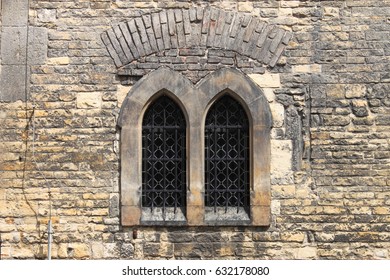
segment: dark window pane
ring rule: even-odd
[[[142,206],[151,208],[158,207],[166,208],[167,207],[172,207],[176,210],[177,206],[185,208],[186,200],[186,160],[185,156],[186,140],[186,125],[184,116],[181,110],[171,99],[166,96],[162,96],[153,102],[146,111],[143,119],[142,128]]]
[[[225,207],[226,210],[229,207],[243,207],[247,209],[250,203],[249,194],[249,122],[246,114],[242,106],[230,96],[225,95],[214,103],[207,115],[205,125],[205,201],[205,205],[209,207]]]

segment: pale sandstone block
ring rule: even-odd
[[[73,243],[68,247],[68,251],[71,250],[72,252],[72,257],[76,259],[85,259],[90,257],[90,252],[89,248],[87,244],[79,243]]]
[[[78,93],[76,96],[76,100],[77,108],[85,108],[83,109],[90,108],[101,108],[102,102],[102,95],[101,93],[93,92],[85,92],[83,93]]]
[[[285,115],[284,111],[284,107],[282,104],[278,103],[270,103],[270,107],[273,121],[273,127],[282,127],[284,123]]]
[[[253,8],[253,4],[249,2],[238,2],[238,11],[243,12],[252,12]]]
[[[273,199],[271,202],[271,213],[274,215],[278,215],[280,214],[280,210],[281,206],[280,201],[278,200]]]
[[[295,185],[273,185],[272,188],[272,192],[275,197],[277,197],[290,198],[295,197],[296,190]]]
[[[345,95],[345,85],[341,84],[331,84],[333,85],[328,85],[326,89],[326,95],[328,98],[337,99],[343,99]]]
[[[281,85],[280,79],[280,75],[278,74],[272,74],[266,73],[264,74],[250,74],[249,77],[258,85],[263,88],[279,88]]]
[[[322,72],[322,68],[321,65],[315,64],[308,64],[304,65],[297,65],[292,67],[292,71],[298,73],[318,73]]]
[[[348,84],[350,85],[346,85],[345,93],[345,97],[348,98],[361,98],[366,96],[366,85],[362,84]]]
[[[290,171],[292,170],[291,162],[292,154],[292,141],[290,140],[271,140],[271,172],[275,172]]]
[[[70,58],[68,57],[51,57],[53,58],[48,58],[47,63],[49,65],[68,65],[70,62]]]
[[[300,259],[313,259],[317,258],[317,248],[313,247],[305,247],[303,248],[299,248],[297,252],[297,258]]]
[[[118,85],[117,88],[117,93],[118,107],[121,107],[123,102],[125,99],[127,95],[131,88],[131,86],[126,86]]]
[[[285,7],[299,7],[300,3],[300,1],[281,1],[280,5],[284,8]]]
[[[100,259],[104,258],[104,247],[102,243],[100,242],[92,242],[91,248],[92,254],[92,258],[95,259]]]
[[[283,241],[294,242],[298,242],[302,243],[304,241],[306,234],[302,232],[283,232],[285,233],[281,233],[281,238]]]
[[[274,92],[274,89],[270,88],[264,88],[262,89],[264,94],[264,95],[269,103],[276,101],[276,96]]]
[[[327,16],[337,18],[340,16],[340,12],[339,8],[333,7],[324,7],[324,16]]]

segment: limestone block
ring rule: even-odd
[[[264,74],[249,74],[249,77],[258,85],[263,88],[279,88],[281,85],[280,79],[280,75],[278,74],[274,74],[266,73]]]
[[[86,259],[90,257],[90,250],[87,244],[81,243],[73,243],[69,245],[67,249],[68,255],[69,257],[77,259]]]
[[[271,204],[271,214],[275,215],[279,215],[280,213],[280,209],[281,205],[279,200],[272,199]]]
[[[330,126],[344,126],[348,125],[351,121],[350,117],[348,116],[334,116],[330,115],[328,116],[323,116],[323,121],[325,125]]]
[[[341,15],[340,14],[339,8],[333,7],[324,7],[324,16],[333,17],[333,18],[337,18]]]
[[[390,213],[390,208],[388,207],[378,207],[374,208],[374,214],[379,215],[389,215]]]
[[[366,96],[366,85],[362,84],[350,84],[346,85],[345,97],[348,98],[362,98]]]
[[[131,88],[131,86],[126,86],[118,85],[117,88],[117,93],[118,107],[121,107],[123,102],[125,99],[127,95]]]
[[[273,122],[273,127],[282,127],[284,123],[285,114],[284,113],[284,107],[282,104],[278,103],[271,103],[270,106]]]
[[[294,242],[298,242],[302,243],[304,241],[306,234],[303,232],[283,232],[282,231],[281,236],[282,241]]]
[[[282,172],[291,171],[292,169],[292,165],[291,161],[292,157],[292,141],[290,140],[271,140],[271,173],[276,172]]]
[[[25,248],[13,247],[11,251],[11,254],[13,258],[20,259],[33,259],[35,255],[31,248]]]
[[[280,7],[299,7],[300,3],[300,1],[293,1],[287,0],[289,1],[281,1],[280,5],[282,6]]]
[[[48,65],[68,65],[70,62],[70,58],[68,57],[51,57],[53,58],[49,58],[47,62]]]
[[[295,185],[273,185],[272,188],[272,193],[273,197],[290,198],[296,197],[295,196],[296,190]]]
[[[29,1],[27,0],[2,0],[2,2],[0,6],[2,9],[2,25],[5,26],[25,26],[27,25],[28,17],[28,9]]]
[[[120,253],[120,249],[116,243],[105,243],[103,244],[104,250],[104,257],[105,259],[116,258],[118,257]]]
[[[264,95],[269,103],[270,103],[276,100],[276,96],[274,92],[274,89],[270,88],[265,88],[263,89]]]
[[[24,101],[26,98],[25,86],[26,84],[25,76],[26,76],[26,65],[3,65],[1,70],[0,77],[0,101],[9,101],[14,102],[12,101],[20,100]]]
[[[299,248],[297,252],[297,258],[300,259],[316,259],[317,257],[317,248],[315,247],[302,247],[304,248]]]
[[[47,30],[46,28],[38,27],[30,27],[29,29],[28,56],[28,64],[31,65],[37,65],[44,64],[46,60],[48,46],[47,48],[48,42],[47,44],[48,38]]]
[[[27,34],[27,29],[23,27],[3,27],[2,33],[1,48],[1,55],[2,63],[8,65],[22,65],[26,63]]]
[[[301,73],[321,73],[322,70],[321,65],[315,64],[311,64],[307,65],[297,65],[292,67],[292,71],[294,72]]]
[[[48,23],[53,22],[56,20],[57,16],[57,11],[54,9],[39,9],[38,12],[37,16],[39,21],[44,23]]]
[[[374,254],[376,258],[381,259],[387,259],[389,258],[389,254],[388,250],[384,249],[376,249],[375,251],[374,249]]]
[[[328,98],[335,99],[343,99],[345,95],[345,85],[341,84],[331,84],[333,85],[328,85],[326,89],[326,95]]]
[[[318,240],[320,242],[330,242],[334,241],[335,235],[336,234],[332,233],[318,232],[320,233],[316,233],[316,240]]]
[[[134,255],[134,246],[131,244],[124,244],[121,246],[120,253],[121,257],[124,258],[128,259],[133,257]],[[161,254],[159,255],[163,257],[163,255]]]
[[[81,108],[85,109],[90,108],[101,108],[102,102],[102,93],[96,92],[85,92],[81,93],[78,93],[76,96],[76,102],[77,108]]]
[[[92,258],[95,259],[102,259],[104,256],[104,247],[102,243],[100,242],[92,242],[91,246]]]
[[[238,2],[238,11],[243,12],[252,12],[253,10],[253,3],[249,2]]]
[[[109,199],[109,194],[107,193],[95,193],[97,194],[85,193],[87,194],[83,194],[83,199],[88,199],[97,200],[101,200],[99,199],[105,200]]]
[[[368,105],[366,100],[352,100],[351,105],[352,103],[352,112],[358,117],[364,117],[368,116],[369,112],[368,111]]]

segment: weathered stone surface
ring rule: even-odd
[[[7,101],[26,100],[26,78],[25,80],[26,74],[26,66],[22,65],[4,65],[1,67],[0,80],[0,101]]]
[[[5,26],[20,26],[24,27],[27,24],[29,8],[28,6],[30,1],[26,0],[3,0],[1,4],[2,12],[2,25]]]
[[[102,103],[102,98],[101,93],[92,92],[90,93],[81,93],[77,95],[77,98],[76,103],[78,108],[100,108]]]
[[[47,58],[48,42],[48,33],[46,28],[36,27],[32,27],[28,29],[29,35],[28,49],[27,58],[27,63],[30,65],[40,65],[44,64]]]
[[[9,65],[22,65],[26,64],[27,44],[27,29],[24,27],[3,27],[2,32],[1,48],[1,52],[2,64]]]
[[[279,74],[263,74],[265,75],[257,74],[250,74],[249,77],[251,77],[254,81],[257,84],[262,88],[278,88],[281,86]]]
[[[389,259],[389,183],[389,147],[390,115],[388,1],[382,1],[309,1],[201,1],[196,3],[188,1],[51,1],[3,0],[1,21],[0,92],[0,227],[2,242],[2,259],[47,258],[46,236],[50,202],[54,229],[52,257],[63,259],[282,259]],[[153,226],[123,227],[124,224],[140,224],[141,213],[136,196],[123,197],[120,171],[127,167],[121,164],[121,143],[133,138],[134,134],[121,138],[117,124],[118,115],[127,95],[137,93],[138,81],[163,65],[188,78],[189,90],[205,77],[224,68],[234,68],[250,77],[264,93],[266,98],[255,104],[246,104],[254,89],[244,86],[237,92],[244,107],[251,111],[268,102],[273,116],[270,152],[259,157],[258,148],[252,156],[271,160],[270,195],[252,196],[252,203],[270,202],[270,206],[254,206],[250,215],[255,223],[262,224],[268,219],[268,227],[255,227],[219,225],[196,226],[204,222],[203,194],[198,190],[190,200],[193,204],[185,214],[191,226]],[[169,89],[181,106],[182,96],[194,94],[196,104],[203,96],[172,85]],[[209,91],[224,92],[225,81],[220,79],[216,87],[208,87]],[[142,95],[128,110],[144,112],[139,106]],[[254,188],[260,188],[264,182],[263,177],[254,181]],[[202,147],[195,151],[191,143],[187,151],[202,155]],[[206,115],[195,105],[189,107],[197,114]],[[195,143],[202,143],[202,134],[199,129]],[[201,166],[201,163],[190,160],[187,166]],[[133,158],[135,150],[128,150],[125,155]],[[203,170],[197,170],[198,178],[204,176]],[[167,75],[165,81],[173,80],[174,75]],[[132,203],[124,207],[120,199]],[[188,187],[201,189],[203,184]],[[122,215],[129,210],[134,216]]]
[[[134,60],[158,51],[162,50],[162,42],[164,42],[164,49],[173,49],[196,46],[222,48],[236,51],[241,54],[246,55],[266,64],[270,64],[273,67],[279,59],[286,45],[291,38],[290,33],[276,27],[265,28],[260,37],[258,32],[256,36],[252,36],[258,28],[259,19],[248,15],[242,14],[227,13],[222,10],[208,7],[203,10],[199,7],[195,15],[195,10],[170,9],[159,12],[159,18],[157,13],[144,15],[128,21],[129,31],[122,31],[125,33],[131,33],[136,46],[140,37],[145,52],[140,51],[139,56],[129,52],[128,47],[120,44],[120,38],[113,38],[111,29],[105,32],[110,39],[110,41],[102,34],[102,38],[108,50],[118,67],[123,66]],[[253,48],[256,44],[262,50],[258,52],[253,52]],[[125,59],[124,57],[130,58],[132,55],[134,59]],[[118,56],[121,61],[118,66]],[[119,25],[123,27],[123,22]],[[115,31],[117,27],[112,28]],[[117,53],[113,54],[113,50]]]

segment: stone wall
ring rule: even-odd
[[[367,259],[390,258],[390,90],[389,81],[390,3],[384,0],[352,1],[134,1],[115,0],[55,1],[2,0],[1,6],[0,173],[0,228],[3,259],[47,258],[47,219],[51,215],[54,230],[52,258],[100,259],[104,258],[149,259],[159,258],[178,259],[202,258],[234,259],[256,258],[265,259]],[[238,68],[262,88],[269,102],[273,117],[271,136],[271,226],[264,227],[122,227],[120,223],[119,130],[116,125],[121,104],[130,88],[144,75],[163,65],[180,72],[195,83],[212,71],[226,67]],[[208,6],[253,18],[291,33],[292,37],[278,61],[273,65],[249,56],[243,51],[213,46],[160,49],[136,58],[127,65],[115,65],[114,55],[107,50],[102,34],[129,20],[163,11],[189,11],[195,7],[204,11]]]

